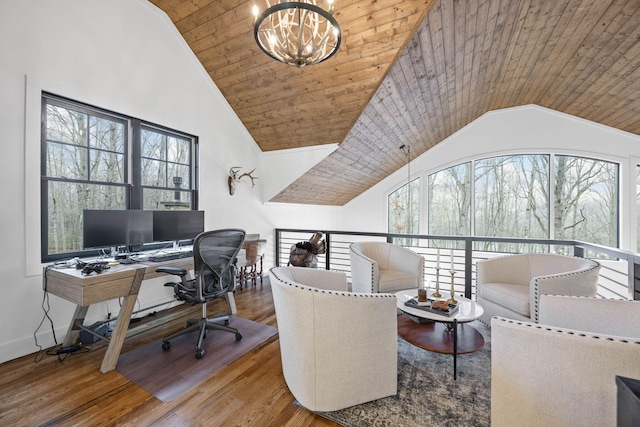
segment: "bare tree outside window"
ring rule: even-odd
[[[434,235],[466,236],[471,234],[470,210],[471,196],[471,163],[463,163],[429,175],[428,182],[428,199],[429,203],[428,216],[428,233]],[[450,247],[452,243],[443,241],[435,241],[431,243],[436,247]]]
[[[471,235],[472,224],[475,236],[532,238],[552,238],[560,240],[580,240],[612,247],[618,246],[619,177],[618,165],[611,162],[580,157],[561,155],[510,155],[476,160],[473,164],[465,163],[440,171],[429,176],[428,185],[429,235]],[[539,245],[484,244],[476,242],[476,250],[507,252],[537,252],[547,250]],[[470,176],[474,176],[474,215],[470,216]],[[553,157],[554,175],[550,176],[550,163]],[[565,247],[555,247],[556,253],[564,253]],[[432,242],[435,247],[445,247],[443,242]],[[640,193],[640,170],[639,166],[638,183]],[[640,248],[640,228],[638,245]]]
[[[42,261],[64,258],[66,254],[80,255],[83,250],[83,230],[82,217],[84,209],[197,209],[193,202],[195,189],[193,166],[195,161],[196,138],[143,123],[137,120],[51,95],[43,94],[42,175]],[[130,161],[137,167],[129,168]],[[133,145],[140,150],[132,150]]]
[[[389,233],[410,234],[419,234],[419,223],[420,213],[419,209],[420,183],[419,179],[415,179],[410,182],[397,189],[388,196],[388,227]],[[411,246],[414,242],[407,239],[400,239],[403,241],[395,241],[399,244],[406,246]]]
[[[549,155],[515,155],[483,159],[475,161],[475,236],[541,238],[547,238],[549,234],[548,204],[549,166]],[[498,251],[535,252],[542,250],[538,245],[518,245],[477,242],[477,249]]]
[[[617,247],[618,240],[618,165],[610,162],[579,157],[564,156],[556,155],[555,160],[555,181],[553,193],[554,219],[554,239],[570,239],[581,240],[612,247]]]

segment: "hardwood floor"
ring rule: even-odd
[[[186,426],[338,426],[333,423],[293,404],[294,398],[286,386],[282,372],[278,339],[276,335],[172,402],[163,403],[115,371],[102,374],[98,371],[107,346],[101,342],[93,344],[91,351],[81,354],[73,354],[60,363],[56,356],[44,355],[41,361],[35,362],[35,354],[10,361],[0,365],[0,426],[71,426],[75,425]],[[198,316],[199,308],[180,306],[132,323],[121,353],[155,340],[183,326],[186,318]],[[267,278],[262,286],[248,286],[236,291],[237,316],[277,327],[271,291]],[[223,309],[222,301],[211,302],[208,311],[213,315]]]

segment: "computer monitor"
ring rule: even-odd
[[[204,231],[204,211],[182,210],[158,210],[153,212],[153,240],[157,242],[166,241],[177,241],[194,239],[196,236]]]
[[[83,210],[83,248],[88,249],[136,245],[153,242],[153,216],[152,211],[136,210]]]

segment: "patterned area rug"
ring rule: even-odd
[[[485,339],[485,346],[477,352],[458,356],[457,380],[453,380],[453,357],[449,355],[434,353],[416,347],[399,338],[398,343],[398,395],[332,412],[318,412],[319,415],[347,427],[398,426],[407,427],[442,426],[490,426],[490,348],[491,342],[490,329],[482,323],[476,321],[469,324],[482,333]]]

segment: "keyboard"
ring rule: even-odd
[[[166,252],[154,254],[149,256],[148,260],[154,262],[162,262],[171,260],[184,258],[188,258],[193,256],[193,252],[190,250],[186,251],[172,252]]]

